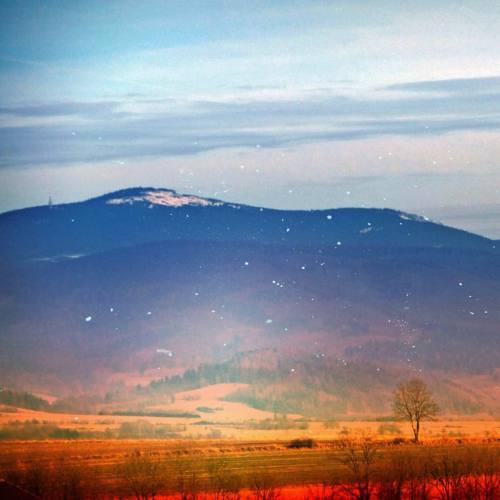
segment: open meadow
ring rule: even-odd
[[[46,425],[73,431],[72,438],[110,438],[114,437],[149,438],[200,439],[221,438],[231,440],[261,440],[265,441],[286,440],[307,436],[320,440],[329,440],[350,437],[368,437],[390,441],[396,438],[411,439],[412,435],[410,426],[404,422],[372,420],[326,421],[298,418],[274,418],[270,415],[263,419],[241,420],[219,420],[209,415],[196,418],[156,416],[65,414],[19,409],[13,413],[0,412],[0,436],[7,429],[31,428],[34,436],[27,439],[36,439],[36,430]],[[427,422],[422,431],[422,440],[448,439],[457,440],[479,440],[500,437],[500,421],[491,419],[479,420],[466,420],[450,418]],[[13,433],[13,437],[23,438],[22,433]]]

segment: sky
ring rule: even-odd
[[[22,1],[0,2],[0,211],[47,203],[50,194],[55,203],[75,201],[129,186],[154,186],[261,206],[291,209],[331,208],[345,206],[388,207],[420,214],[494,238],[500,238],[500,3],[496,0],[439,1],[382,0],[170,1]]]

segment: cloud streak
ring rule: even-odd
[[[95,118],[102,116],[106,116],[114,112],[119,103],[108,101],[84,103],[86,102],[73,102],[51,103],[35,105],[30,105],[6,107],[0,107],[0,115],[10,115],[26,117],[48,117],[71,116],[89,116]]]
[[[493,92],[497,94],[500,93],[500,76],[493,77],[448,79],[444,80],[422,81],[402,83],[385,86],[384,90],[395,91],[426,92],[436,92],[455,93],[459,94],[466,93],[472,93],[477,94]]]
[[[361,96],[339,94],[332,91],[307,91],[288,99],[255,96],[245,99],[237,96],[230,100],[175,101],[170,99],[144,100],[137,99],[88,102],[63,102],[21,105],[0,108],[0,167],[108,160],[121,160],[129,158],[186,155],[222,148],[253,147],[274,148],[296,144],[335,141],[349,141],[387,135],[405,136],[436,135],[467,130],[500,130],[500,78],[487,78],[444,80],[432,82],[412,82],[389,86]],[[45,119],[44,126],[37,125],[35,120],[41,117]],[[59,117],[69,117],[64,123],[57,122]],[[20,124],[14,120],[19,117],[24,118]]]

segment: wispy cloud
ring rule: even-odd
[[[0,115],[10,115],[26,117],[41,117],[76,116],[88,116],[92,117],[107,116],[115,111],[119,103],[110,101],[101,101],[99,102],[67,102],[39,104],[34,105],[30,104],[21,106],[4,107],[0,107]]]
[[[483,93],[500,93],[500,76],[492,77],[463,78],[439,80],[419,81],[395,84],[383,87],[385,90],[394,91],[427,92],[440,92],[457,94],[466,93],[482,94]]]
[[[467,130],[500,130],[500,88],[496,91],[500,78],[478,78],[409,83],[390,86],[361,96],[340,94],[323,90],[296,92],[293,99],[284,97],[276,99],[266,94],[236,96],[230,100],[176,101],[169,99],[144,100],[138,99],[89,102],[61,102],[0,108],[0,167],[31,164],[66,163],[85,161],[194,154],[214,149],[255,146],[273,148],[292,144],[354,140],[387,135],[435,135]],[[22,123],[11,124],[12,116],[24,118]],[[412,90],[412,95],[401,94],[392,90]],[[46,118],[43,126],[36,125],[36,118]],[[61,116],[70,118],[62,123],[56,120]],[[440,89],[439,95],[430,94],[432,89]]]

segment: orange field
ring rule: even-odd
[[[500,459],[500,446],[497,440],[461,442],[449,439],[418,446],[410,443],[396,445],[383,441],[370,440],[318,441],[310,448],[290,449],[290,441],[174,440],[85,440],[7,441],[0,443],[0,476],[29,488],[37,488],[50,498],[49,492],[67,488],[72,485],[90,496],[105,498],[139,498],[134,489],[138,482],[152,488],[157,485],[156,498],[173,498],[180,492],[195,492],[199,496],[186,498],[200,498],[201,492],[208,492],[202,498],[277,498],[278,491],[281,498],[331,498],[322,494],[334,488],[338,495],[346,488],[358,487],[364,476],[358,477],[352,461],[356,461],[359,471],[366,469],[372,489],[391,484],[395,481],[424,480],[427,488],[431,488],[445,469],[448,476],[461,478],[461,487],[465,487],[466,478],[471,477],[476,481],[488,481],[489,487],[497,487]],[[255,496],[267,490],[269,497]],[[372,457],[367,461],[363,458],[366,451]]]
[[[156,425],[182,425],[183,430],[178,431],[181,437],[186,439],[211,437],[215,429],[219,437],[235,440],[262,440],[291,439],[305,435],[320,439],[337,439],[348,434],[356,436],[370,436],[380,439],[390,440],[397,436],[410,439],[412,435],[410,426],[403,422],[357,421],[340,421],[328,422],[309,419],[301,428],[290,428],[266,430],[259,427],[258,422],[265,418],[272,419],[272,414],[255,410],[252,421],[255,425],[250,425],[248,419],[230,419],[229,415],[203,415],[196,419],[190,419],[182,417],[173,417],[98,415],[56,413],[19,409],[14,413],[0,411],[0,426],[16,421],[22,422],[34,420],[56,424],[62,427],[84,431],[92,431],[103,432],[107,429],[118,429],[123,422],[146,422]],[[478,420],[440,419],[435,421],[425,422],[422,433],[423,440],[430,440],[447,438],[470,438],[479,439],[500,436],[500,422],[496,420]],[[293,416],[289,416],[290,424],[297,420]]]

